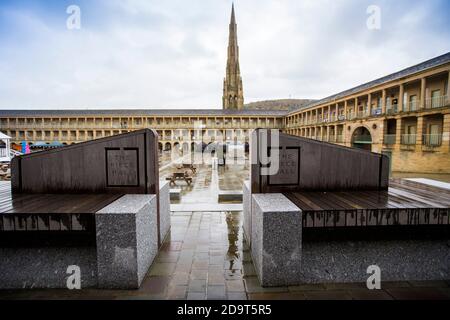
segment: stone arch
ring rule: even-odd
[[[361,149],[369,151],[372,151],[373,135],[370,130],[370,129],[365,126],[358,126],[353,132],[351,138],[352,147]]]
[[[170,142],[167,142],[164,147],[165,152],[166,151],[170,151],[172,150],[172,146]]]

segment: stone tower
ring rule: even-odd
[[[226,71],[226,76],[224,80],[223,97],[223,109],[243,109],[244,103],[242,79],[240,74],[239,57],[239,50],[237,38],[237,26],[235,18],[234,3],[232,6],[231,19],[229,29],[228,57]]]

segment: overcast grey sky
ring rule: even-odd
[[[5,0],[0,3],[0,109],[95,108],[221,108],[222,88],[226,62],[226,52],[231,5],[230,0],[109,0],[57,1]],[[239,0],[235,2],[239,38],[241,67],[246,102],[280,98],[322,98],[450,51],[450,30],[448,23],[449,1],[445,0]],[[66,8],[73,3],[81,8],[81,30],[68,30],[66,26]],[[381,30],[369,30],[365,24],[369,16],[366,11],[369,5],[378,5],[381,9]]]

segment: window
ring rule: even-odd
[[[405,129],[406,134],[405,134],[403,143],[407,145],[412,145],[416,143],[416,126],[414,125],[407,125],[406,124]]]
[[[433,146],[440,146],[441,144],[441,130],[440,125],[436,124],[431,124],[429,127],[429,135],[425,137],[424,141],[426,145]]]
[[[409,111],[416,111],[417,109],[417,95],[411,95],[409,101]]]
[[[441,105],[441,94],[440,90],[435,90],[433,91],[432,92],[432,108],[439,108]]]

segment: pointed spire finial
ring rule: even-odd
[[[232,4],[231,22],[231,24],[235,24],[236,22],[235,17],[234,2]]]

